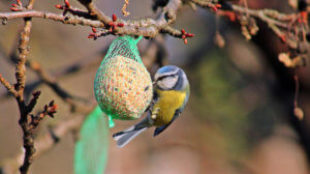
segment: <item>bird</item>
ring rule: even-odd
[[[113,134],[113,138],[116,142],[117,146],[121,148],[127,144],[134,138],[142,132],[151,127],[156,127],[153,136],[157,136],[167,128],[173,122],[177,119],[184,109],[188,101],[190,93],[190,87],[189,82],[185,73],[182,69],[176,66],[172,65],[166,65],[157,70],[154,76],[154,89],[153,100],[147,115],[144,119],[137,124],[123,131]]]

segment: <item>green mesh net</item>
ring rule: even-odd
[[[88,116],[84,122],[80,131],[80,136],[78,141],[75,145],[74,168],[74,174],[103,174],[106,166],[107,160],[108,150],[109,132],[108,121],[108,117],[103,116],[103,114],[100,108],[96,107],[94,111]]]
[[[129,36],[123,36],[114,40],[111,45],[106,56],[102,62],[96,74],[94,85],[94,90],[96,99],[103,112],[115,119],[127,120],[140,118],[140,117],[151,102],[153,93],[152,85],[152,81],[149,73],[142,62],[136,45],[139,39],[135,39]]]
[[[142,36],[136,39],[130,36],[121,36],[123,37],[119,37],[112,42],[106,55],[104,59],[104,61],[117,56],[121,56],[132,59],[138,62],[143,64],[137,47],[137,43],[141,40]]]
[[[152,99],[152,82],[149,74],[142,64],[136,62],[132,60],[121,56],[117,56],[110,60],[105,62],[99,69],[97,75],[95,79],[95,95],[99,105],[106,114],[111,115],[113,119],[122,119],[126,120],[131,119],[137,119],[142,115]]]
[[[151,101],[152,97],[152,82],[149,74],[144,65],[138,52],[137,43],[142,37],[136,39],[129,36],[123,36],[114,40],[110,46],[107,54],[103,60],[96,74],[94,86],[95,95],[98,105],[92,113],[87,117],[82,126],[79,139],[75,146],[74,167],[75,174],[102,174],[105,169],[107,161],[109,128],[114,125],[113,119],[132,119],[139,118],[145,110]]]

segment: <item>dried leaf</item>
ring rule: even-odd
[[[304,114],[303,110],[299,107],[295,107],[294,110],[294,114],[299,120],[303,120],[304,116]]]
[[[288,4],[295,10],[297,9],[298,5],[298,0],[288,0]]]
[[[225,45],[225,40],[222,35],[218,32],[216,32],[214,39],[215,46],[216,44],[219,48],[223,48]]]
[[[286,67],[292,67],[292,60],[291,60],[289,55],[287,54],[289,53],[280,53],[278,57],[279,61],[283,63]]]
[[[254,18],[250,18],[249,21],[248,29],[250,34],[253,36],[254,35],[256,35],[259,30],[259,27],[258,27],[255,19]]]
[[[280,62],[282,62],[286,67],[291,68],[295,68],[301,66],[305,66],[305,58],[301,55],[299,55],[293,58],[290,57],[288,53],[280,53],[278,58]]]
[[[247,39],[245,40],[251,40],[251,38],[252,38],[250,33],[249,32],[247,27],[245,26],[241,26],[242,35]]]

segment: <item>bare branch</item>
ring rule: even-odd
[[[81,17],[69,16],[65,16],[58,14],[51,13],[47,12],[43,12],[34,10],[30,10],[28,11],[16,12],[0,13],[0,18],[4,20],[8,20],[22,18],[30,18],[28,17],[37,18],[49,19],[51,20],[61,22],[65,24],[78,25],[88,26],[95,27],[104,27],[104,23],[103,25],[100,21],[95,21],[87,19]]]
[[[0,18],[3,20],[9,20],[13,19],[29,17],[49,19],[61,22],[65,24],[71,24],[75,25],[77,24],[81,25],[94,27],[99,28],[104,28],[109,29],[110,25],[109,24],[114,21],[109,17],[99,10],[95,4],[87,1],[79,0],[89,11],[89,16],[79,10],[78,12],[84,17],[70,16],[65,16],[47,12],[35,11],[35,10],[16,12],[0,13]],[[125,24],[123,27],[119,27],[109,34],[124,35],[122,34],[139,36],[140,35],[147,37],[154,37],[164,28],[175,21],[176,17],[177,10],[181,7],[182,3],[181,0],[171,0],[160,15],[158,19],[144,19],[131,21],[127,21],[119,19],[118,22]],[[69,11],[70,13],[78,15],[77,10],[73,10],[70,6]],[[95,18],[96,20],[92,20]]]
[[[56,5],[56,7],[63,10],[63,14],[58,14],[47,12],[32,10],[33,5],[35,0],[30,0],[28,5],[25,9],[22,4],[17,8],[10,9],[15,12],[6,12],[0,13],[0,21],[2,18],[4,24],[9,20],[24,18],[24,27],[21,33],[18,47],[19,53],[16,57],[17,62],[16,69],[16,78],[17,82],[14,87],[0,75],[0,82],[5,86],[8,91],[14,95],[18,103],[20,114],[20,124],[23,130],[24,137],[23,138],[25,151],[15,157],[13,164],[11,159],[10,164],[6,163],[2,169],[5,173],[16,166],[22,165],[20,172],[26,174],[34,158],[38,156],[54,146],[62,136],[75,129],[78,129],[85,116],[72,117],[68,120],[60,122],[47,134],[34,141],[33,135],[33,131],[38,125],[41,120],[47,115],[52,116],[56,111],[56,105],[52,102],[44,107],[44,110],[35,115],[31,113],[37,102],[40,93],[34,93],[28,105],[25,103],[24,98],[26,75],[25,76],[26,66],[35,71],[40,79],[38,83],[42,82],[46,84],[64,101],[71,106],[71,112],[78,112],[86,115],[92,111],[93,107],[81,105],[68,91],[60,87],[56,79],[43,70],[37,62],[28,60],[30,32],[32,24],[32,18],[39,18],[52,20],[66,24],[87,26],[94,27],[89,37],[95,39],[102,36],[111,35],[124,35],[143,36],[147,38],[153,38],[161,33],[166,33],[174,37],[183,39],[184,43],[187,44],[187,38],[193,37],[194,35],[185,31],[184,29],[180,30],[172,27],[171,24],[176,21],[177,11],[186,3],[199,6],[213,11],[218,15],[230,15],[231,20],[239,20],[243,32],[250,37],[259,31],[255,21],[257,19],[267,24],[272,31],[292,48],[297,50],[300,42],[304,42],[305,34],[309,29],[307,21],[302,13],[285,14],[271,9],[251,9],[246,6],[242,6],[230,4],[228,9],[222,9],[221,1],[201,0],[171,0],[163,5],[157,5],[153,8],[163,8],[157,19],[153,19],[129,20],[117,19],[116,15],[109,16],[99,9],[92,0],[77,0],[88,10],[83,10],[72,7],[67,0],[65,0],[65,5]],[[298,39],[290,42],[283,36],[293,34],[292,26],[301,26],[297,31],[295,36],[303,35],[303,39]],[[84,64],[76,64],[61,72],[58,77],[63,77],[74,72],[74,68],[81,68]],[[153,60],[150,65],[157,61],[161,65],[163,64],[162,60]],[[123,10],[125,14],[126,5],[130,1],[126,0]],[[254,30],[250,30],[253,25],[257,27]],[[92,65],[88,61],[85,66]],[[98,32],[95,28],[101,28]]]
[[[84,115],[80,115],[78,116],[74,116],[70,117],[70,119],[61,121],[56,125],[52,128],[49,129],[49,132],[37,138],[34,142],[34,146],[36,150],[36,152],[33,157],[34,160],[52,148],[58,143],[60,139],[72,131],[75,130],[79,129],[83,121],[85,116]],[[22,159],[24,155],[24,151],[22,151],[14,157],[10,159],[6,159],[2,164],[0,168],[0,171],[5,174],[12,174],[17,172],[18,168],[22,163]]]

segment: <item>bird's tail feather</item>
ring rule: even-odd
[[[142,132],[148,128],[146,127],[142,128],[128,131],[124,131],[117,133],[113,135],[114,140],[118,141],[117,142],[117,146],[121,148],[122,147],[123,147],[127,144],[133,139],[137,136]],[[134,129],[134,125],[133,127],[130,129]]]
[[[151,126],[151,122],[150,124],[147,118],[146,118],[139,123],[123,131],[113,134],[113,139],[118,142],[117,143],[118,147],[123,147],[142,132],[146,130],[147,128]]]

